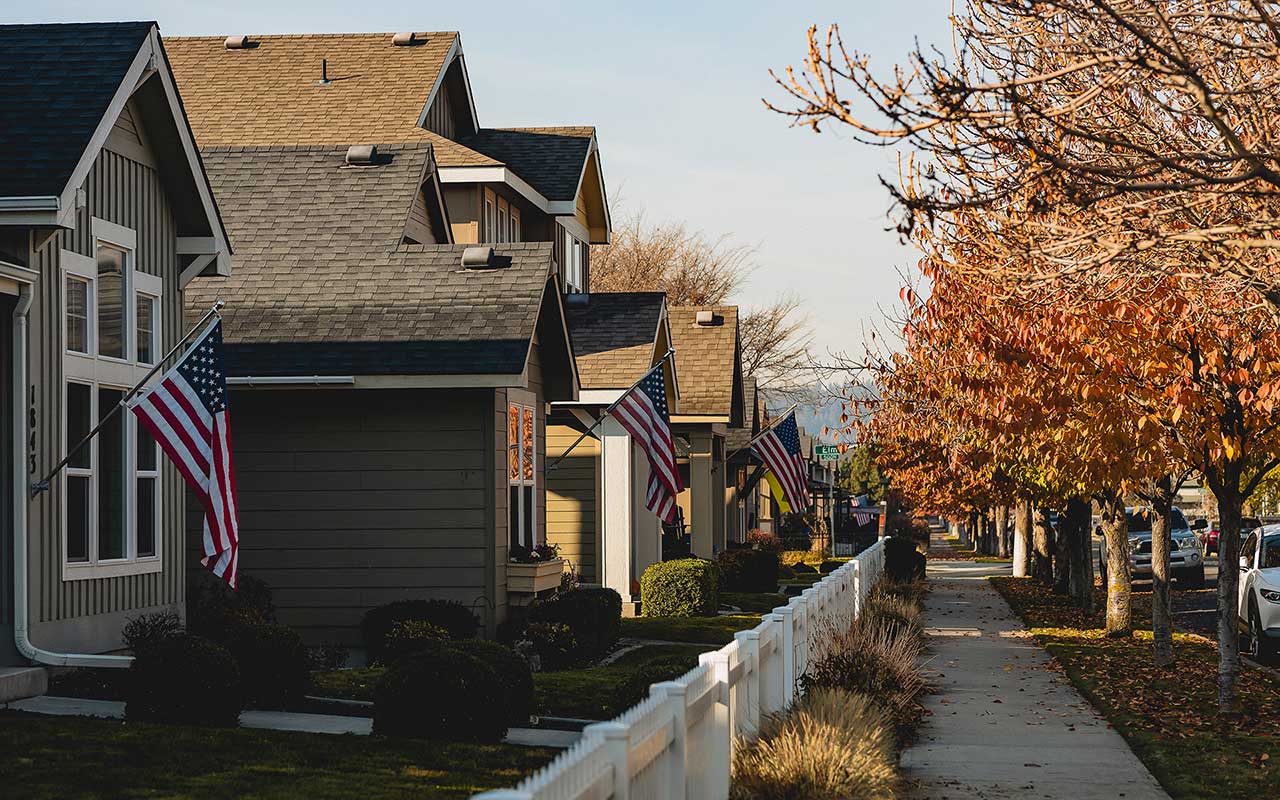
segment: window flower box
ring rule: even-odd
[[[559,588],[564,567],[564,560],[559,557],[527,563],[507,563],[507,588],[509,593],[515,594],[530,595],[528,599]]]

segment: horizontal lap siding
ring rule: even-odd
[[[162,351],[180,337],[181,295],[178,286],[177,230],[160,177],[154,168],[106,149],[101,152],[83,185],[86,206],[78,211],[74,229],[56,232],[34,255],[32,267],[41,273],[30,318],[30,379],[34,387],[36,471],[43,474],[61,458],[64,449],[61,440],[63,366],[62,283],[58,253],[63,248],[92,258],[96,254],[90,218],[97,217],[137,232],[136,266],[139,271],[164,278],[164,296],[161,303]],[[75,581],[62,581],[62,483],[59,479],[30,506],[33,623],[44,623],[181,603],[184,595],[183,488],[178,472],[166,460],[162,468],[163,499],[160,525],[163,571],[151,574]],[[120,647],[119,630],[96,631],[94,642],[107,638],[106,647]]]
[[[296,627],[310,644],[332,643],[360,647],[359,621],[368,608],[401,599],[435,597],[460,601],[485,616],[488,537],[486,427],[491,416],[491,391],[376,390],[241,390],[233,392],[231,413],[241,532],[240,570],[265,581],[273,591],[279,622]],[[199,546],[200,514],[194,505],[188,514],[189,544],[193,551]]]
[[[549,543],[558,546],[560,556],[567,559],[585,582],[598,582],[596,553],[597,481],[599,441],[588,436],[572,450],[547,477],[547,534]],[[552,424],[547,430],[547,453],[549,462],[561,457],[580,434],[578,430],[569,426]]]

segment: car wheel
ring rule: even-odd
[[[1261,662],[1268,663],[1275,659],[1277,650],[1276,643],[1264,634],[1258,612],[1255,607],[1250,609],[1249,626],[1249,645],[1248,655]]]

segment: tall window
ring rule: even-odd
[[[513,206],[510,210],[510,215],[509,219],[510,231],[508,238],[509,242],[521,242],[520,219],[520,215],[517,209]]]
[[[538,483],[538,467],[536,455],[536,418],[534,406],[512,401],[508,410],[508,431],[509,535],[511,544],[532,548],[540,543],[540,534],[537,523],[536,491]]]
[[[507,242],[509,229],[508,224],[508,210],[505,203],[500,203],[498,210],[498,233],[496,239],[499,242]]]
[[[492,191],[486,189],[484,193],[483,216],[482,222],[481,243],[491,243],[495,241],[495,231],[496,197]]]
[[[563,258],[562,275],[566,292],[585,292],[585,244],[566,229],[562,228],[563,242]]]
[[[59,253],[63,270],[64,370],[66,377],[62,431],[63,451],[70,453],[96,424],[103,423],[98,435],[73,453],[63,479],[64,579],[71,580],[157,571],[160,567],[161,476],[157,445],[132,414],[119,406],[129,387],[137,383],[160,357],[162,279],[137,269],[136,232],[98,219],[91,219],[95,243],[92,258],[65,249]]]

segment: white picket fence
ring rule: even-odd
[[[652,685],[648,698],[611,721],[588,725],[578,743],[513,789],[491,791],[473,796],[473,800],[720,800],[728,797],[734,740],[755,735],[762,717],[786,708],[795,698],[808,663],[825,655],[833,634],[848,628],[861,610],[863,601],[884,570],[884,543],[880,541],[768,615],[755,628],[737,633],[732,643],[701,656],[699,666],[674,681]]]

